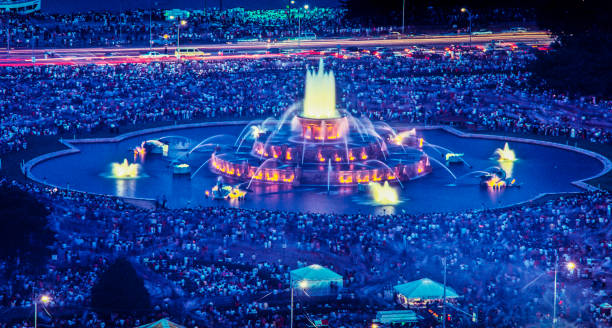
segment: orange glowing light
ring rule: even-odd
[[[349,184],[353,182],[353,178],[352,175],[340,175],[339,178],[339,182],[343,184]]]
[[[380,181],[382,180],[382,176],[378,176],[378,172],[376,171],[374,171],[372,177],[372,181]]]
[[[343,159],[341,157],[336,154],[334,156],[334,160],[337,162],[339,162]]]
[[[268,171],[267,170],[265,174],[266,178],[265,181],[274,181],[274,182],[279,180],[279,175],[277,171],[273,171],[272,174]]]
[[[422,148],[423,146],[423,142],[424,142],[423,138],[419,138],[418,141],[419,139],[419,148]]]
[[[352,149],[349,153],[349,159],[350,161],[354,161],[356,159],[353,154]]]
[[[500,189],[505,187],[506,185],[505,181],[496,176],[492,176],[489,180],[486,181],[486,185],[491,189]]]
[[[363,150],[362,151],[360,156],[362,160],[366,160],[368,157],[366,151],[365,153],[365,149]]]
[[[369,178],[369,174],[366,174],[362,176],[358,176],[356,180],[357,180],[358,183],[365,183],[369,182],[370,176]]]
[[[325,158],[322,155],[320,151],[320,149],[317,154],[317,157],[320,162],[325,162]]]
[[[286,153],[285,159],[288,161],[292,160],[291,152],[288,150]]]
[[[289,183],[293,182],[294,178],[294,174],[291,174],[288,178],[285,174],[285,176],[283,176],[283,182],[287,182]]]

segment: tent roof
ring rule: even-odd
[[[337,280],[342,279],[342,276],[336,273],[329,269],[317,264],[314,264],[309,266],[290,271],[292,281],[293,280],[301,280],[318,281],[322,281]]]
[[[165,318],[158,321],[136,327],[137,328],[185,328],[185,327],[172,322]]]
[[[444,292],[444,286],[428,278],[424,278],[419,280],[414,281],[404,284],[394,286],[395,291],[409,299],[442,299]],[[446,298],[455,298],[459,297],[455,290],[448,286],[446,286]]]
[[[413,311],[409,310],[398,310],[396,311],[378,311],[376,316],[376,320],[380,323],[384,324],[391,323],[414,323],[419,321],[422,317],[418,315]]]

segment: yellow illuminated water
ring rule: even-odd
[[[498,160],[503,161],[514,161],[517,159],[514,150],[510,149],[508,143],[506,142],[503,149],[498,148],[495,150],[495,154],[499,156]]]
[[[382,205],[394,205],[399,203],[399,199],[397,191],[389,185],[388,181],[385,181],[383,186],[379,183],[375,182],[370,182],[369,185],[370,193],[376,203]]]
[[[325,72],[322,58],[320,61],[318,70],[307,71],[304,102],[303,109],[303,117],[320,119],[335,118],[340,117],[340,115],[336,108],[336,92],[335,79],[333,71]]]
[[[128,159],[124,159],[123,163],[115,163],[117,162],[111,164],[111,171],[112,177],[119,178],[135,178],[139,176],[140,165],[136,163],[128,163]]]
[[[408,137],[412,137],[416,136],[416,131],[414,127],[413,129],[404,131],[400,133],[399,133],[393,138],[393,142],[398,145],[399,145],[403,144],[403,140]]]
[[[260,135],[266,132],[266,129],[262,126],[258,126],[254,125],[249,129],[251,130],[250,132],[252,136],[254,139],[258,139]]]

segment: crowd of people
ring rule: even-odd
[[[303,93],[305,70],[317,62],[309,56],[296,55],[265,59],[241,59],[218,61],[200,61],[192,60],[135,64],[67,66],[1,67],[0,72],[0,154],[27,149],[29,136],[91,133],[103,129],[161,121],[187,121],[201,119],[226,119],[280,116],[284,110],[300,99]],[[530,73],[524,69],[533,54],[519,51],[495,52],[450,50],[444,55],[424,53],[413,49],[391,56],[361,52],[329,57],[326,61],[327,68],[332,69],[336,75],[339,106],[345,108],[355,116],[366,116],[373,120],[395,120],[430,124],[434,123],[453,124],[468,128],[532,133],[600,143],[610,143],[610,127],[605,125],[611,115],[612,105],[609,101],[586,97],[576,99],[546,91],[533,90],[529,83]]]
[[[210,327],[220,325],[231,327],[259,327],[282,326],[289,318],[289,270],[317,262],[343,274],[345,292],[323,304],[314,304],[304,296],[296,297],[296,320],[328,320],[332,324],[354,327],[370,324],[377,311],[397,307],[382,294],[391,285],[426,277],[441,281],[443,257],[447,259],[448,283],[463,297],[456,306],[477,314],[477,327],[520,327],[551,321],[554,266],[559,266],[558,319],[580,327],[600,327],[610,323],[610,317],[599,308],[607,299],[612,247],[609,231],[612,207],[610,194],[603,192],[580,193],[503,209],[466,211],[458,213],[402,214],[387,215],[302,213],[217,207],[189,209],[140,209],[116,199],[2,180],[2,185],[17,185],[51,208],[50,224],[59,234],[45,273],[33,275],[25,265],[0,285],[0,315],[30,307],[37,294],[48,293],[54,301],[47,309],[57,314],[47,323],[58,327],[128,326],[166,316],[192,327]],[[97,316],[95,312],[83,314],[83,305],[90,303],[90,290],[99,275],[113,258],[128,257],[143,276],[156,308],[145,317],[123,316]],[[472,325],[459,312],[454,312],[454,326]],[[30,319],[19,319],[0,324],[4,327],[26,326]]]
[[[149,45],[151,40],[156,47],[174,43],[176,39],[176,25],[179,20],[186,20],[187,24],[181,30],[181,43],[219,43],[244,39],[271,40],[278,40],[298,37],[301,32],[303,37],[338,37],[388,35],[393,31],[402,31],[400,26],[375,26],[347,18],[346,9],[338,8],[304,8],[296,5],[291,8],[268,10],[247,10],[240,8],[225,9],[211,8],[182,11],[170,11],[157,8],[130,10],[119,13],[107,12],[95,12],[60,14],[40,12],[28,15],[5,14],[1,20],[3,27],[0,31],[0,47],[21,48],[61,48],[127,45]],[[466,30],[468,18],[457,9],[450,11],[431,8],[426,14],[413,17],[408,21],[417,24],[441,26],[450,31]],[[473,27],[495,23],[514,22],[521,24],[533,21],[533,13],[523,10],[504,9],[475,12],[472,18]],[[414,32],[414,28],[410,26],[406,32]]]
[[[189,327],[283,327],[290,321],[290,270],[310,264],[321,264],[343,275],[343,289],[336,297],[314,301],[305,295],[296,296],[295,313],[297,322],[327,320],[331,326],[358,327],[370,325],[378,310],[397,309],[389,286],[426,277],[442,281],[442,262],[447,264],[448,284],[463,297],[454,305],[474,318],[452,309],[454,327],[520,327],[551,322],[554,272],[559,267],[557,317],[578,327],[610,326],[612,316],[600,305],[608,301],[612,246],[610,234],[611,194],[602,191],[559,196],[508,208],[445,213],[372,215],[308,213],[217,207],[178,209],[136,207],[120,199],[1,179],[0,186],[18,187],[50,208],[49,225],[57,237],[44,270],[0,262],[0,308],[0,328],[32,326],[31,306],[38,295],[49,294],[52,301],[40,319],[51,327],[131,327],[166,317]],[[0,154],[27,150],[38,136],[91,135],[99,131],[166,121],[186,121],[279,116],[302,97],[307,66],[316,65],[317,56],[290,55],[264,59],[191,60],[109,65],[0,67]],[[374,120],[456,125],[463,128],[534,134],[609,145],[612,135],[609,125],[612,101],[590,97],[575,98],[531,87],[527,66],[534,54],[523,51],[467,51],[457,48],[434,52],[411,48],[406,50],[346,51],[327,57],[324,65],[335,72],[338,105],[350,113]],[[306,31],[321,35],[388,33],[389,28],[369,29],[345,22],[343,10],[313,8],[309,10],[248,11],[238,10],[192,12],[184,36],[192,42],[291,37],[297,16]],[[25,17],[8,16],[8,29],[15,46],[66,47],[146,43],[149,38],[148,11],[133,11],[118,15],[95,13],[63,15],[38,14]],[[128,258],[144,281],[154,307],[146,315],[98,314],[91,306],[91,289],[102,274],[116,258]],[[169,33],[176,22],[155,9],[151,15],[153,36]],[[523,17],[524,13],[487,13],[491,15]],[[431,316],[419,308],[426,321]]]

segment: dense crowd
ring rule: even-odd
[[[339,296],[316,303],[303,296],[296,297],[296,321],[328,320],[331,326],[362,327],[370,324],[377,311],[399,308],[388,296],[389,286],[426,277],[442,281],[442,259],[448,262],[448,282],[462,297],[455,306],[477,316],[477,327],[520,327],[551,322],[553,270],[560,264],[557,316],[578,327],[608,326],[612,318],[600,305],[609,302],[612,242],[610,235],[611,195],[600,191],[555,197],[510,208],[447,213],[375,215],[303,213],[218,207],[183,209],[143,209],[118,199],[3,180],[0,187],[11,185],[24,190],[51,209],[50,226],[57,236],[44,272],[0,261],[0,275],[5,277],[11,266],[11,276],[0,282],[0,328],[31,326],[31,302],[40,294],[50,294],[52,301],[41,320],[52,327],[131,327],[165,317],[191,327],[287,327],[289,316],[289,271],[316,262],[343,275],[343,289]],[[181,61],[113,65],[0,67],[0,154],[27,149],[33,137],[46,135],[89,134],[102,130],[161,121],[184,121],[278,116],[302,98],[306,66],[316,64],[315,57],[287,56],[263,60]],[[467,128],[554,136],[597,143],[610,143],[611,101],[586,97],[574,98],[532,88],[526,66],[534,55],[521,51],[488,52],[451,49],[442,54],[409,49],[405,51],[349,52],[326,59],[326,66],[335,72],[338,103],[350,113],[376,120],[452,124]],[[238,10],[194,12],[185,33],[188,40],[218,41],[245,38],[293,37],[297,14],[305,30],[320,35],[388,33],[389,29],[367,29],[344,22],[342,10],[316,9],[260,12]],[[148,11],[134,11],[118,16],[94,13],[70,15],[37,14],[26,18],[9,17],[9,31],[16,42],[29,47],[33,36],[37,46],[90,46],[148,42]],[[118,257],[127,257],[144,280],[155,308],[146,315],[100,315],[91,308],[91,290],[101,274]],[[174,23],[165,21],[162,12],[155,9],[152,16],[154,36],[169,33]],[[471,319],[450,308],[454,327],[472,326]],[[569,262],[577,265],[566,271]]]
[[[185,11],[168,11],[160,9],[134,10],[124,11],[120,13],[102,12],[94,12],[63,14],[53,14],[41,12],[29,15],[5,14],[1,20],[3,27],[0,31],[0,47],[18,48],[29,48],[36,47],[55,48],[130,45],[148,45],[151,40],[156,47],[175,43],[177,30],[176,26],[178,19],[187,21],[181,32],[181,43],[219,43],[244,39],[275,40],[298,37],[301,30],[302,37],[335,37],[389,35],[393,31],[401,31],[400,26],[375,26],[347,19],[346,10],[339,8],[303,8],[299,6],[287,9],[265,10],[246,10],[239,8],[220,10],[216,8]],[[450,11],[442,11],[432,8],[424,15],[420,15],[408,20],[413,23],[440,26],[452,31],[464,30],[467,25],[466,16],[457,9]],[[533,21],[533,13],[522,10],[503,9],[475,12],[472,18],[474,27],[487,25],[493,23],[516,22],[520,24]],[[406,32],[415,32],[412,26]]]
[[[227,208],[167,209],[147,210],[133,207],[117,199],[31,185],[18,185],[52,208],[50,223],[59,235],[45,273],[33,275],[25,265],[0,286],[0,314],[30,307],[35,295],[48,292],[54,300],[48,311],[62,314],[46,320],[56,327],[98,327],[102,324],[119,327],[169,315],[189,326],[265,327],[282,325],[288,321],[288,270],[312,263],[323,264],[342,274],[346,293],[324,304],[314,305],[297,296],[297,320],[328,319],[333,326],[362,327],[373,319],[376,311],[395,307],[381,296],[388,285],[426,277],[441,280],[441,258],[448,258],[448,283],[463,297],[456,306],[477,313],[479,327],[523,327],[529,324],[550,322],[553,272],[556,261],[560,264],[558,317],[579,327],[601,327],[610,323],[610,316],[601,311],[600,305],[608,300],[612,244],[609,234],[612,207],[610,194],[597,192],[560,196],[550,200],[503,209],[466,211],[458,213],[402,214],[379,216],[361,214],[341,215]],[[90,301],[90,289],[110,259],[127,256],[144,276],[156,308],[146,317],[84,315],[77,311]],[[454,326],[472,325],[454,311]],[[0,327],[25,326],[27,321],[9,321]],[[575,268],[564,270],[569,261],[577,263]],[[182,305],[180,313],[176,313],[176,302]]]
[[[242,59],[219,61],[158,62],[151,64],[135,64],[67,66],[1,67],[0,73],[0,153],[27,149],[30,136],[86,133],[126,125],[162,121],[277,116],[298,100],[303,93],[305,69],[317,60],[307,56],[287,56],[263,60]],[[586,97],[576,99],[545,91],[534,90],[529,84],[530,73],[524,69],[532,54],[523,52],[480,52],[449,51],[444,55],[423,53],[418,50],[410,49],[395,56],[383,56],[379,54],[353,53],[327,59],[326,64],[336,75],[339,106],[345,108],[355,116],[365,115],[373,120],[396,120],[424,123],[453,123],[464,127],[558,136],[600,143],[610,143],[610,126],[604,125],[609,121],[612,105],[609,101]]]

